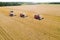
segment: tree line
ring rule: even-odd
[[[0,2],[0,6],[16,6],[24,4],[21,2]]]
[[[38,3],[28,2],[0,2],[0,6],[14,6],[25,5],[34,5]]]
[[[60,2],[55,2],[43,3],[39,3],[27,2],[0,2],[0,6],[15,6],[24,5],[22,4],[27,5],[31,5],[42,4],[60,4]]]

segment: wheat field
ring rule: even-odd
[[[45,4],[42,4],[38,5],[30,5],[16,6],[12,6],[0,7],[0,40],[60,40],[60,5],[53,5]],[[34,19],[33,15],[39,13],[41,15],[43,15],[41,16],[45,19],[39,20]],[[27,15],[29,16],[25,18],[23,18],[19,17],[20,12],[25,12],[26,14]],[[15,15],[17,16],[10,17],[9,14],[9,13],[12,9],[13,10]]]

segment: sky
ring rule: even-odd
[[[0,2],[60,2],[60,0],[0,0]]]

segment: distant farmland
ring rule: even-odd
[[[46,2],[41,3],[39,2],[40,3],[28,2],[0,2],[0,6],[16,6],[27,5],[33,5],[44,4],[60,4],[60,2],[48,2],[44,3]]]
[[[16,6],[12,6],[0,7],[0,40],[60,40],[60,5],[56,5],[46,4],[42,4],[38,5],[30,5]],[[33,18],[33,15],[36,14],[39,13],[41,15],[43,15],[41,16],[45,18],[42,20],[37,20]],[[25,12],[26,14],[27,15],[29,16],[25,18],[23,18],[19,17],[20,12]],[[9,13],[12,9],[16,15],[17,16],[11,17],[9,15]]]

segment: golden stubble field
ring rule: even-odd
[[[42,4],[40,5],[31,5],[17,6],[10,6],[4,7],[0,7],[0,40],[60,40],[60,5],[53,5],[45,4],[47,5]],[[44,19],[42,20],[37,20],[33,18],[33,15],[38,13],[44,17]],[[29,16],[25,18],[23,18],[19,17],[20,12],[25,12],[26,14],[27,15]],[[12,9],[16,15],[17,16],[11,17],[9,15],[9,13]]]

